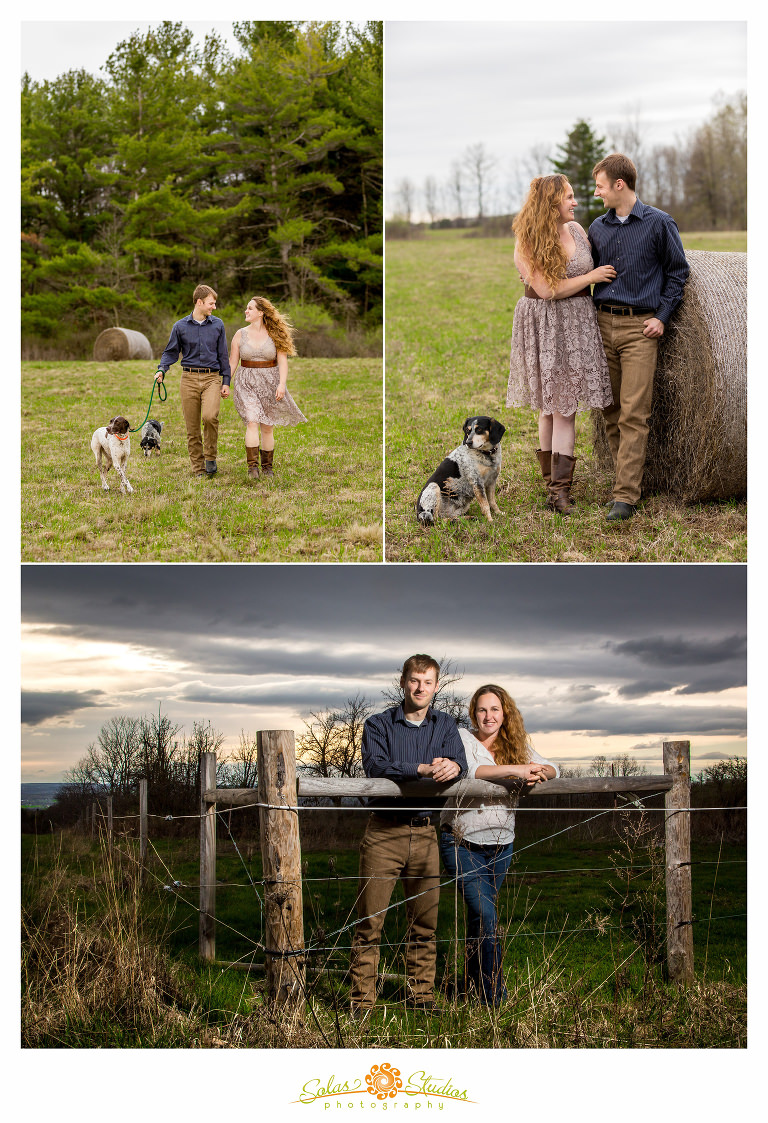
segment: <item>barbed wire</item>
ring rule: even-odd
[[[420,897],[475,875],[471,870],[443,879],[439,874],[422,880],[438,880],[438,885],[389,904],[366,917],[359,917],[329,933],[322,932],[323,945],[310,945],[302,948],[270,949],[262,942],[254,939],[218,917],[214,918],[216,923],[246,941],[253,949],[280,959],[297,958],[318,954],[332,954],[351,950],[354,945],[341,945],[336,938],[353,929],[361,922],[389,912]],[[582,812],[595,811],[590,819],[572,824],[543,838],[537,839],[518,849],[516,855],[607,815],[638,810],[642,812],[662,811],[671,815],[690,811],[747,810],[747,806],[713,807],[653,808],[645,805],[644,801],[656,798],[664,792],[655,792],[617,807],[599,808],[563,808],[518,806],[509,809],[514,811],[533,810],[540,812],[560,811],[572,814]],[[168,866],[163,860],[152,840],[146,839],[169,878],[171,884],[166,884],[151,871],[147,871],[164,890],[172,892],[175,898],[199,914],[201,909],[178,892],[180,888],[201,888],[207,885],[252,888],[259,902],[263,930],[263,904],[256,885],[264,886],[272,883],[273,879],[254,881],[232,832],[229,822],[225,821],[227,832],[249,880],[247,884],[222,882],[190,884],[174,878]],[[368,812],[378,810],[391,810],[391,806],[379,808],[370,805],[355,807],[334,807],[311,805],[270,804],[260,801],[250,804],[242,804],[216,809],[216,817],[221,818],[230,811],[258,808],[296,812],[310,810],[347,810],[357,812]],[[534,870],[508,871],[507,877],[517,878],[565,873],[598,872],[604,873],[624,869],[649,870],[653,866],[639,866],[632,863],[621,866],[589,867],[573,867],[557,870],[538,871]],[[595,927],[557,930],[562,935],[609,930],[631,930],[622,925],[599,925]],[[202,819],[206,813],[173,816],[153,813],[146,816],[171,822],[175,819]],[[424,811],[432,814],[439,810],[466,810],[466,804],[455,806],[408,808],[407,811]],[[325,877],[295,879],[300,881],[325,882],[360,879],[333,874]],[[407,938],[407,931],[398,943],[392,945],[381,932],[380,947],[398,950]],[[707,918],[707,923],[746,916],[746,912]],[[546,931],[534,933],[518,930],[517,935],[522,938],[535,938],[548,935]],[[437,943],[468,942],[470,937],[455,937],[435,939]],[[140,818],[140,814],[112,815],[113,821]],[[98,805],[96,811],[102,820],[110,818]],[[384,877],[372,877],[365,880],[392,880]],[[745,861],[732,860],[728,864],[746,864]],[[727,864],[701,861],[692,864]]]
[[[370,806],[332,806],[273,804],[260,802],[243,805],[227,805],[223,809],[214,803],[218,814],[257,808],[292,812],[307,811],[348,811],[352,812],[393,811],[390,805]],[[748,805],[724,806],[687,806],[676,808],[638,806],[636,801],[607,809],[611,812],[640,811],[674,814],[703,811],[748,811]],[[508,809],[517,813],[525,812],[574,814],[580,812],[602,811],[604,808],[586,807],[563,807],[516,805]],[[409,807],[409,811],[434,814],[450,811],[467,811],[467,804],[452,804],[444,803],[439,806]],[[157,813],[148,813],[146,818],[156,818],[168,821],[205,818],[206,813],[176,815]],[[140,819],[140,812],[121,815],[112,815],[112,820]],[[97,814],[106,820],[109,814],[98,807]],[[666,794],[662,791],[643,798],[651,798]]]

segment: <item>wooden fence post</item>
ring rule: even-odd
[[[201,815],[200,836],[200,899],[199,930],[199,953],[202,959],[212,962],[215,958],[215,927],[216,835],[216,804],[207,802],[204,796],[205,791],[216,789],[216,752],[202,752],[200,758],[200,788],[201,794],[200,811]]]
[[[145,878],[148,844],[148,783],[146,779],[141,779],[139,785],[139,817],[140,851],[139,855],[140,865],[140,878],[143,885]]]
[[[113,798],[111,794],[107,796],[107,839],[108,849],[111,854],[113,843]]]
[[[294,734],[289,730],[271,730],[257,732],[258,800],[270,807],[260,807],[260,834],[265,892],[266,970],[269,997],[274,1003],[302,1012],[304,1007],[305,983],[305,956],[290,954],[304,948],[301,860],[298,815],[295,810],[283,811],[280,807],[297,807],[297,791]]]
[[[690,741],[663,742],[664,773],[672,777],[673,783],[665,798],[666,890],[667,914],[667,961],[670,981],[687,984],[694,980],[693,951],[691,856],[690,833],[690,813],[679,809],[690,808]]]

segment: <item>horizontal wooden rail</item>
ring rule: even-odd
[[[473,796],[498,797],[500,786],[513,792],[518,786],[515,781],[495,782],[474,779],[442,784],[426,779],[400,783],[380,778],[323,778],[298,776],[297,783],[299,797],[321,797],[336,798],[345,797],[390,798],[400,796],[434,798],[466,797]],[[667,775],[644,775],[630,778],[561,778],[550,780],[520,792],[526,799],[561,795],[607,793],[633,793],[649,791],[668,791],[672,786],[672,778]],[[217,788],[204,791],[203,797],[206,802],[236,806],[256,803],[258,799],[256,790],[252,788],[240,789]]]

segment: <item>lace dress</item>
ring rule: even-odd
[[[274,399],[279,382],[279,374],[275,344],[269,337],[254,344],[248,342],[248,328],[242,328],[240,335],[239,350],[241,359],[253,361],[263,361],[274,358],[274,367],[244,367],[239,364],[233,375],[233,402],[243,422],[257,422],[271,426],[289,426],[308,421],[287,390],[281,402]]]
[[[578,410],[608,407],[612,402],[610,379],[595,308],[590,294],[555,300],[520,297],[514,311],[510,370],[506,402],[508,406],[527,406],[549,413],[556,412],[567,416]],[[588,274],[594,268],[588,240],[578,223],[568,223],[577,248],[566,267],[566,278]]]

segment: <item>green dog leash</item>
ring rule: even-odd
[[[167,390],[162,381],[158,382],[156,380],[153,384],[152,394],[151,394],[147,412],[143,421],[135,429],[129,429],[129,433],[134,433],[140,430],[149,417],[155,390],[156,387],[158,390],[158,397],[160,402],[165,402],[167,398]]]

